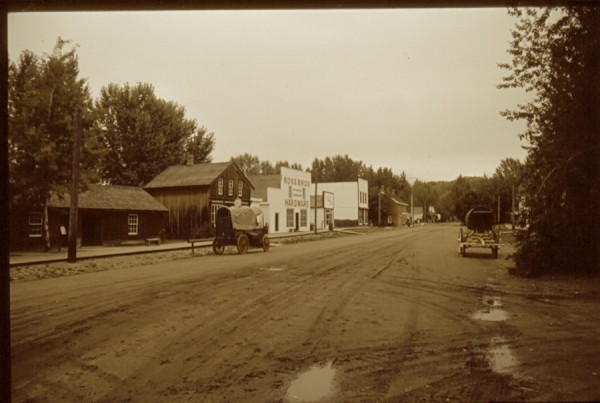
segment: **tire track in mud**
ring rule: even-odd
[[[424,314],[441,318],[449,316],[452,329],[464,327],[462,317],[453,317],[451,305],[444,303],[458,297],[466,306],[470,297],[463,297],[464,290],[456,285],[446,292],[447,284],[426,278],[436,274],[416,263],[412,246],[423,241],[428,234],[399,232],[377,238],[364,237],[347,248],[332,243],[311,256],[302,255],[298,247],[290,253],[271,254],[258,263],[258,258],[231,256],[232,267],[244,260],[249,262],[246,268],[159,283],[146,284],[133,288],[123,301],[116,290],[97,298],[76,315],[79,319],[71,320],[58,307],[54,314],[64,317],[63,333],[57,341],[73,336],[74,349],[58,363],[73,373],[73,388],[90,400],[147,400],[168,400],[203,399],[207,401],[280,401],[285,394],[286,387],[301,369],[324,360],[335,360],[348,391],[341,390],[340,398],[350,400],[383,400],[400,393],[397,377],[407,374],[427,375],[427,371],[435,373],[440,355],[452,362],[450,375],[459,373],[456,361],[464,360],[464,341],[459,337],[450,340],[453,350],[445,350],[441,347],[448,333],[423,330],[421,322]],[[385,321],[399,316],[377,310],[395,304],[405,306],[407,316],[390,325]],[[100,326],[115,326],[122,334],[108,338],[92,334]],[[83,388],[76,378],[98,381],[98,386],[93,392]],[[479,325],[473,325],[467,333],[479,333]],[[120,364],[130,366],[129,370],[114,370]],[[124,310],[112,312],[120,303]],[[112,390],[104,385],[112,379]],[[466,288],[469,294],[480,288]],[[429,376],[428,382],[440,381]],[[58,385],[49,381],[49,388]],[[22,346],[35,344],[31,340]],[[269,271],[273,267],[283,270]]]
[[[185,330],[178,332],[178,338],[192,338],[186,344],[222,345],[227,344],[229,339],[234,338],[238,326],[244,328],[251,328],[256,325],[264,325],[264,317],[270,315],[255,315],[261,310],[268,306],[270,312],[277,312],[281,305],[285,305],[287,298],[301,293],[303,288],[306,284],[327,272],[334,272],[337,267],[333,266],[323,271],[313,272],[307,277],[293,283],[277,291],[264,290],[262,294],[246,299],[242,306],[235,306],[236,302],[232,302],[224,306],[207,305],[212,309],[212,313],[202,324],[192,328],[188,325]],[[198,281],[194,286],[194,292],[190,294],[185,302],[202,294],[210,288],[239,289],[240,285],[232,283],[244,283],[258,274],[259,279],[273,278],[273,274],[261,272],[261,269],[254,268],[248,270],[247,274],[237,275],[225,275],[219,276],[218,280],[208,281]],[[237,355],[236,351],[246,348],[238,342],[229,342],[228,355]],[[202,352],[190,356],[175,358],[171,357],[171,361],[178,359],[188,361],[205,358],[206,354]],[[220,385],[218,389],[237,381],[237,379],[226,376],[217,382]],[[201,330],[212,327],[219,327],[219,332],[208,332],[205,336]],[[163,391],[171,395],[175,392],[172,386]],[[253,371],[249,371],[244,377],[252,376]],[[214,385],[208,385],[209,390],[215,389]],[[190,388],[197,389],[195,385],[186,385]],[[173,351],[168,346],[165,351]],[[186,345],[182,346],[185,350]],[[194,336],[200,333],[198,337]]]
[[[219,315],[219,322],[228,322],[232,332],[227,332],[227,336],[234,334],[237,327],[246,328],[258,327],[257,333],[264,333],[269,324],[265,324],[264,316],[283,321],[289,319],[297,308],[295,301],[305,296],[307,290],[311,290],[310,295],[331,295],[327,288],[344,291],[346,297],[340,300],[338,296],[321,304],[322,308],[315,317],[308,331],[302,330],[301,334],[309,334],[304,341],[294,341],[294,347],[277,351],[258,346],[254,346],[254,354],[245,361],[250,364],[257,354],[261,360],[267,359],[275,364],[267,372],[280,378],[283,372],[283,378],[289,378],[290,374],[314,360],[315,346],[323,337],[323,333],[331,326],[331,320],[340,314],[356,292],[374,276],[365,276],[363,281],[353,286],[353,271],[359,266],[337,263],[342,257],[349,260],[347,251],[343,250],[329,255],[328,261],[333,259],[336,264],[327,264],[309,273],[297,274],[297,264],[277,273],[268,273],[268,276],[283,276],[284,281],[292,277],[296,282],[276,292],[271,292],[249,299],[249,309],[242,309],[245,315],[229,318]],[[238,383],[249,383],[265,373],[264,364],[257,366],[247,365],[237,376],[225,375],[218,379],[219,387],[209,387],[211,395],[217,397],[227,393],[228,388]],[[248,347],[244,345],[236,345],[229,349],[228,355],[238,355]],[[187,390],[192,389],[208,391],[199,385],[188,385]],[[270,386],[277,389],[284,385],[283,381]],[[312,352],[306,357],[306,346],[311,346]],[[331,279],[337,280],[335,286],[331,286]],[[382,246],[380,250],[385,250],[387,246]],[[295,333],[296,340],[300,334]],[[226,363],[220,366],[226,367]]]
[[[410,332],[408,337],[391,345],[370,359],[364,359],[363,354],[369,354],[373,349],[349,351],[343,362],[357,362],[361,363],[345,369],[345,374],[351,379],[347,381],[348,389],[365,379],[362,383],[368,386],[363,394],[342,396],[351,400],[371,399],[397,401],[399,397],[409,397],[403,393],[394,394],[398,377],[405,373],[406,378],[424,379],[439,371],[440,361],[447,361],[451,363],[448,368],[449,377],[458,377],[464,385],[464,367],[475,358],[463,336],[475,336],[480,337],[485,334],[494,335],[495,331],[490,329],[484,324],[475,323],[468,314],[456,316],[456,306],[458,301],[471,313],[474,299],[479,301],[482,295],[487,292],[487,287],[472,287],[436,280],[422,279],[419,274],[428,269],[406,263],[406,267],[398,272],[382,270],[377,276],[384,274],[381,292],[407,304],[412,304],[415,318],[420,317],[415,310],[423,310],[429,313],[434,313],[442,320],[451,321],[463,337],[453,340],[450,344],[456,346],[446,350],[435,348],[435,344],[448,344],[447,338],[443,335],[439,336],[437,343],[429,333],[425,335],[429,341],[420,346],[418,341],[423,335],[423,331],[411,331],[410,325],[406,330]],[[397,276],[410,270],[411,276]],[[422,384],[424,390],[432,385]],[[429,384],[438,380],[429,378]],[[468,291],[467,295],[463,295],[464,290]],[[413,327],[417,328],[416,322]]]
[[[345,289],[346,295],[351,296],[352,292],[347,289],[352,280],[352,276],[340,277],[340,273],[347,274],[349,269],[347,264],[337,263],[323,266],[309,274],[303,273],[298,282],[275,293],[268,293],[253,300],[253,305],[257,305],[255,309],[245,313],[245,317],[251,317],[261,309],[267,309],[266,316],[280,320],[288,320],[298,305],[289,302],[305,296],[307,290],[311,290],[311,295],[326,294],[318,285],[326,285],[333,278],[337,279],[342,278],[341,284],[336,282],[335,289]],[[287,375],[291,371],[296,371],[298,367],[311,358],[304,356],[297,357],[293,350],[282,349],[279,353],[259,348],[262,358],[268,358],[276,364],[269,372],[276,374],[280,371]],[[323,309],[318,313],[307,331],[303,329],[302,334],[308,334],[309,338],[301,343],[301,350],[305,350],[307,346],[314,342],[310,341],[314,334],[320,334],[323,322],[327,327],[329,322],[343,307],[349,301],[349,297],[341,302],[337,308],[330,311]],[[250,367],[246,369],[244,373],[235,378],[229,377],[226,381],[222,379],[220,383],[222,393],[227,393],[227,388],[233,384],[255,380],[257,374],[265,374],[264,370]],[[283,272],[269,273],[269,276],[284,276],[286,272],[293,277],[298,277],[293,267],[287,269]],[[245,328],[256,326],[260,328],[265,328],[264,320],[259,317],[256,322],[243,324]],[[328,255],[337,262],[341,256],[348,257],[346,251]],[[271,386],[277,388],[283,386],[283,380]],[[239,350],[246,347],[239,346]],[[255,302],[260,302],[259,307]]]

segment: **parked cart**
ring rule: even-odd
[[[494,215],[493,211],[485,207],[475,207],[467,212],[465,219],[467,229],[461,228],[459,232],[458,243],[459,241],[459,252],[465,257],[467,248],[486,248],[491,249],[493,258],[498,258],[498,251],[501,245],[500,240],[500,233],[498,229],[494,227]]]
[[[229,245],[236,246],[240,254],[246,253],[250,247],[255,247],[262,248],[265,252],[269,250],[270,242],[267,235],[268,229],[263,222],[263,214],[261,209],[256,207],[242,206],[220,207],[216,212],[216,235],[213,241],[213,251],[219,255],[223,254],[225,247]]]

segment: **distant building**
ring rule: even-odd
[[[315,204],[317,209],[317,228],[324,228],[331,224],[335,227],[348,227],[353,226],[368,225],[368,181],[358,178],[357,181],[343,182],[326,182],[313,184],[312,189],[312,196],[311,200],[314,200],[314,194],[317,193],[317,199]],[[312,210],[311,217],[314,217],[314,210]]]
[[[78,196],[78,219],[77,246],[89,246],[115,244],[131,241],[142,241],[147,238],[160,237],[163,233],[167,212],[167,208],[141,188],[125,186],[104,186],[94,185]],[[10,226],[11,248],[15,250],[43,250],[45,246],[44,215],[43,206],[30,206],[18,205],[11,209]],[[68,238],[70,199],[69,194],[59,196],[54,194],[48,202],[48,219],[49,239],[51,248],[66,247]]]
[[[415,206],[414,205],[413,210],[414,215],[413,215],[415,224],[416,223],[419,223],[423,221],[423,207],[421,206]]]
[[[188,160],[187,164],[168,167],[144,187],[146,191],[168,208],[167,236],[171,238],[182,239],[194,237],[203,226],[215,225],[215,212],[222,206],[232,206],[237,198],[241,199],[242,205],[250,205],[250,199],[253,186],[249,179],[235,162],[210,163],[196,164]]]
[[[410,208],[409,204],[405,202],[400,200],[394,196],[390,196],[391,206],[391,213],[390,217],[391,223],[388,223],[396,226],[400,226],[407,225],[408,222],[410,222]]]
[[[254,187],[252,194],[252,204],[261,208],[265,217],[265,223],[269,225],[269,233],[278,233],[294,231],[309,231],[311,222],[309,217],[310,203],[311,174],[304,171],[281,167],[281,173],[274,175],[254,175],[249,178]]]

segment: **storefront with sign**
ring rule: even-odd
[[[310,230],[311,218],[309,217],[310,205],[311,173],[284,167],[281,167],[281,175],[257,175],[248,177],[254,187],[251,197],[252,204],[261,208],[265,216],[265,222],[269,225],[269,233],[278,233]]]
[[[331,223],[335,227],[347,227],[364,225],[368,225],[368,182],[360,178],[353,182],[329,182],[313,184],[312,189],[313,196],[311,200],[314,200],[314,196],[315,192],[317,196],[316,205],[316,216],[317,228],[327,228]],[[314,222],[315,210],[311,208],[311,214]]]

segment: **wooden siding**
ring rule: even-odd
[[[145,188],[149,193],[169,210],[166,228],[166,236],[171,239],[185,239],[194,238],[200,227],[210,224],[210,213],[211,203],[226,205],[232,205],[239,196],[238,191],[240,182],[244,182],[241,199],[243,204],[250,205],[252,186],[248,179],[237,169],[235,164],[231,163],[216,177],[212,181],[210,185],[196,186],[158,187]],[[233,194],[229,196],[228,187],[229,179],[233,180]],[[223,194],[218,194],[219,178],[223,179]]]
[[[251,184],[235,167],[232,163],[224,172],[211,183],[210,188],[210,199],[217,200],[222,200],[227,204],[232,204],[237,197],[238,199],[238,188],[240,181],[244,183],[242,195],[241,199],[244,204],[249,204],[251,195]],[[223,177],[223,195],[218,195],[218,179]],[[228,183],[231,178],[233,181],[233,195],[229,197],[228,188]]]
[[[146,190],[169,210],[168,217],[168,222],[166,230],[168,238],[176,238],[183,239],[191,237],[194,229],[206,222],[210,220],[209,211],[209,202],[208,187],[204,186],[200,187],[165,188],[157,189]]]
[[[78,216],[78,246],[99,245],[111,245],[120,243],[124,241],[137,240],[141,241],[147,238],[160,236],[166,224],[166,212],[154,211],[124,211],[80,209]],[[10,228],[10,250],[29,250],[44,251],[44,234],[40,237],[29,237],[29,227],[28,222],[29,210],[20,209],[11,211]],[[51,208],[48,213],[51,250],[57,250],[60,244],[60,248],[67,248],[68,235],[61,235],[60,228],[61,224],[68,232],[69,224],[68,209],[60,208],[61,209]],[[128,214],[138,214],[138,235],[128,235]]]
[[[144,240],[148,238],[160,237],[165,224],[165,219],[166,213],[158,212],[136,211],[103,211],[101,217],[101,241],[103,245],[108,245],[125,241],[140,240]],[[129,234],[128,218],[130,214],[137,214],[138,218],[138,232],[134,235]]]

